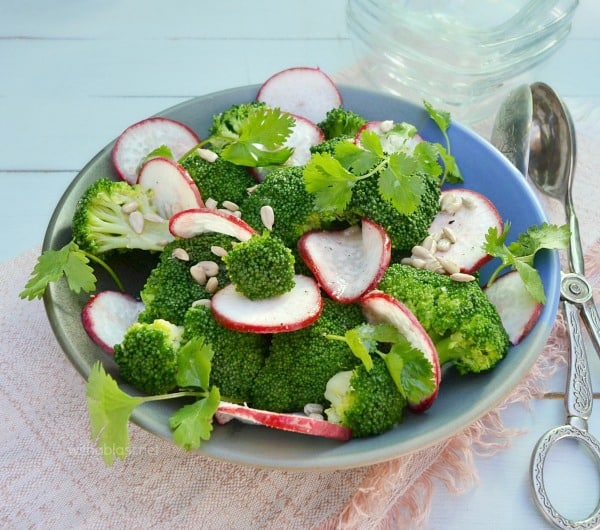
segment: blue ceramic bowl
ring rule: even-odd
[[[224,426],[216,426],[210,439],[199,450],[203,455],[232,462],[256,466],[303,470],[328,470],[355,467],[385,461],[438,443],[460,431],[498,405],[529,371],[547,340],[555,319],[559,298],[559,261],[557,252],[543,252],[538,263],[548,300],[535,327],[523,342],[510,350],[506,357],[490,372],[474,376],[459,376],[451,369],[445,373],[438,399],[426,413],[419,415],[408,413],[405,422],[379,437],[340,442],[232,422]],[[537,225],[547,220],[542,208],[523,178],[493,146],[460,124],[454,122],[449,131],[452,149],[464,175],[464,186],[481,192],[493,201],[504,219],[512,223],[511,234],[516,235],[533,225]],[[46,294],[45,303],[48,317],[58,341],[77,370],[86,378],[96,360],[102,361],[109,372],[119,381],[118,372],[112,359],[89,339],[81,324],[80,311],[88,296],[74,294],[62,282],[51,285]],[[443,142],[440,133],[423,109],[393,96],[344,85],[340,87],[345,107],[373,120],[390,119],[414,124],[426,140]],[[116,176],[110,159],[111,143],[99,152],[74,179],[57,206],[46,233],[44,248],[59,248],[71,239],[70,223],[77,200],[90,183],[101,177]],[[258,86],[247,86],[195,98],[159,113],[186,123],[202,136],[206,135],[214,115],[233,104],[255,99]],[[145,429],[167,439],[171,439],[168,419],[177,406],[170,402],[155,402],[135,410],[133,421]],[[151,265],[144,253],[139,260],[115,264],[130,291],[137,294]],[[108,279],[99,278],[99,289],[113,287]],[[122,383],[124,391],[135,392],[129,385]]]

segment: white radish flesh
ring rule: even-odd
[[[342,98],[338,89],[330,77],[318,68],[306,67],[295,67],[278,72],[265,81],[258,91],[257,100],[266,103],[269,107],[279,108],[284,111],[304,117],[315,123],[319,123],[324,120],[328,111],[342,105]]]
[[[120,178],[132,184],[136,183],[140,163],[149,153],[162,146],[167,146],[171,151],[175,159],[178,159],[201,141],[194,131],[182,123],[171,119],[160,117],[155,117],[142,120],[126,128],[117,139],[112,151],[112,160],[115,168]]]
[[[204,206],[200,193],[195,183],[182,166],[169,158],[158,157],[147,161],[141,168],[137,183],[144,189],[149,189],[153,191],[153,201],[157,208],[159,215],[168,220],[175,214],[181,211],[196,208],[200,208]]]
[[[512,345],[517,345],[527,336],[537,321],[543,309],[543,305],[535,300],[527,290],[518,272],[513,270],[496,279],[490,286],[485,288],[485,292],[489,300],[496,308]]]
[[[313,273],[324,291],[333,299],[341,302],[348,303],[358,300],[362,295],[376,286],[389,264],[391,257],[391,241],[383,228],[369,220],[364,219],[360,226],[356,225],[344,230],[332,231],[314,231],[303,235],[298,244],[299,253],[306,264]]]
[[[128,294],[122,292],[107,290],[91,296],[82,309],[82,324],[89,337],[108,353],[112,354],[114,345],[121,343],[127,329],[137,320],[138,316],[144,308],[144,304]]]
[[[279,296],[258,300],[250,300],[236,290],[232,283],[218,291],[211,300],[211,309],[216,320],[224,327],[238,331],[257,333],[273,333],[294,331],[308,326],[317,320],[321,313],[323,301],[317,284],[313,279],[302,275],[294,275],[295,286],[289,291]]]
[[[174,215],[170,220],[169,229],[173,236],[188,239],[204,233],[214,232],[231,236],[241,241],[245,241],[251,238],[256,232],[246,223],[233,214],[206,208],[197,208],[180,212]]]

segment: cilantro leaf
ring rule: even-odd
[[[123,392],[112,377],[106,373],[101,363],[96,362],[92,367],[86,387],[86,391],[91,429],[91,437],[95,439],[105,463],[109,466],[113,464],[115,455],[123,461],[128,452],[130,443],[128,428],[128,423],[133,410],[143,403],[144,399],[140,397],[132,397]]]
[[[82,291],[87,292],[94,291],[96,284],[96,279],[92,267],[88,265],[89,261],[87,254],[79,249],[75,242],[70,242],[58,250],[48,249],[39,256],[30,278],[19,296],[29,300],[42,297],[49,283],[57,281],[63,277],[67,280],[70,289],[77,294]]]
[[[344,168],[356,175],[361,175],[372,169],[381,159],[379,156],[370,151],[363,149],[352,142],[341,142],[336,145],[335,152],[335,157]]]
[[[402,357],[403,363],[400,377],[402,386],[407,399],[410,403],[418,403],[430,395],[435,389],[436,384],[434,378],[433,366],[429,360],[425,357],[421,351],[410,347],[402,347],[399,353],[399,345],[395,344],[389,354],[399,355]]]
[[[253,109],[240,125],[240,133],[237,140],[232,139],[223,149],[219,156],[235,164],[251,167],[263,167],[282,164],[293,154],[293,148],[283,147],[285,142],[290,135],[295,122],[293,116],[278,109],[267,107]]]
[[[537,252],[543,249],[560,250],[568,247],[570,232],[568,225],[553,225],[546,223],[536,226],[531,226],[513,242],[507,245],[506,241],[510,230],[510,223],[506,222],[501,233],[495,228],[490,228],[487,233],[483,249],[493,257],[500,259],[500,263],[492,273],[487,285],[491,285],[504,269],[511,268],[516,269],[524,283],[526,288],[536,301],[544,303],[546,299],[543,284],[538,272],[533,265]]]
[[[384,158],[384,153],[380,137],[376,132],[367,129],[362,132],[360,136],[360,143],[362,148],[376,156],[380,158]]]
[[[402,213],[408,215],[414,212],[418,207],[420,203],[420,197],[424,193],[425,189],[422,176],[419,172],[420,168],[416,159],[402,152],[396,152],[389,158],[389,162],[387,166],[380,174],[378,183],[381,196],[392,203],[397,210]]]
[[[201,444],[201,440],[209,440],[213,428],[212,421],[213,417],[217,410],[220,402],[220,394],[218,388],[213,385],[207,397],[200,399],[189,405],[186,405],[174,413],[170,419],[170,426],[173,431],[173,437],[176,444],[186,450],[197,449]]]
[[[347,205],[351,197],[352,191],[352,187],[358,178],[342,166],[340,162],[330,154],[324,153],[316,153],[311,158],[304,170],[304,177],[306,190],[311,193],[315,194],[316,207],[324,211],[342,212]]]
[[[214,352],[210,344],[205,342],[203,337],[194,337],[179,349],[177,357],[178,367],[176,377],[177,385],[182,388],[198,388],[207,390],[209,387],[209,383],[211,367],[211,361],[214,355]]]

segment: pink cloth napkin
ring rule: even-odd
[[[251,468],[213,460],[194,453],[189,453],[131,424],[132,448],[127,460],[107,469],[90,441],[84,382],[60,350],[50,328],[41,302],[25,302],[18,298],[40,250],[35,248],[0,266],[0,437],[0,526],[4,528],[158,528],[195,527],[208,529],[295,528],[417,528],[426,524],[430,503],[435,487],[459,494],[477,482],[477,470],[473,460],[475,454],[491,455],[508,447],[516,432],[505,428],[499,414],[503,407],[526,402],[541,395],[544,382],[561,362],[565,344],[564,325],[559,317],[551,338],[531,372],[507,398],[505,402],[459,434],[435,446],[386,463],[356,469],[328,472],[296,472]],[[600,283],[600,252],[594,243],[600,235],[595,223],[595,210],[600,202],[600,189],[593,181],[600,164],[590,137],[580,137],[576,200],[586,245],[588,274],[597,288]],[[557,205],[547,205],[552,215],[563,215]]]

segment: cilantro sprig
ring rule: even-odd
[[[123,285],[116,273],[104,260],[79,248],[75,242],[71,241],[58,250],[50,249],[43,252],[38,258],[31,275],[20,295],[20,298],[30,300],[42,298],[48,285],[59,280],[64,277],[68,284],[70,290],[77,294],[81,292],[91,292],[95,290],[97,281],[93,268],[89,265],[90,261],[100,265],[112,278],[119,290],[124,291]]]
[[[321,212],[342,213],[351,200],[353,187],[360,180],[371,178],[378,178],[378,189],[382,198],[388,201],[402,214],[409,215],[419,207],[421,197],[425,191],[423,176],[425,174],[440,178],[440,183],[449,182],[455,183],[463,181],[460,170],[450,151],[450,144],[447,130],[451,123],[449,114],[435,109],[425,101],[425,108],[444,136],[447,146],[441,144],[423,141],[415,144],[413,140],[417,132],[415,127],[406,123],[397,123],[383,134],[383,141],[378,133],[367,129],[361,133],[358,144],[351,142],[339,142],[332,153],[321,153],[313,155],[304,170],[305,188],[315,195],[316,206]]]
[[[435,387],[433,367],[422,352],[412,347],[408,341],[397,328],[390,324],[364,324],[348,330],[343,336],[328,334],[325,338],[346,342],[353,353],[363,364],[369,372],[373,367],[372,355],[378,355],[383,359],[398,390],[409,402],[418,402],[432,393]]]
[[[120,389],[115,379],[107,373],[100,362],[96,362],[92,367],[86,386],[86,391],[92,439],[94,439],[107,466],[113,465],[115,457],[124,460],[128,453],[130,445],[128,424],[134,410],[145,403],[162,400],[185,398],[194,398],[194,403],[184,405],[170,417],[170,425],[175,443],[186,450],[196,449],[205,441],[209,439],[212,431],[212,419],[220,403],[220,391],[216,386],[209,387],[211,361],[214,353],[210,345],[201,338],[193,338],[178,351],[178,368],[176,379],[181,391],[166,394],[150,396],[132,396]]]
[[[251,108],[239,124],[236,132],[229,131],[227,135],[211,135],[183,155],[179,160],[180,162],[198,149],[206,146],[215,145],[220,149],[219,156],[224,159],[237,165],[252,167],[264,167],[282,164],[293,154],[293,148],[283,146],[291,134],[295,121],[293,116],[276,108],[265,106]]]
[[[558,250],[568,248],[570,232],[568,225],[557,225],[546,223],[536,226],[529,227],[526,232],[519,234],[518,238],[510,244],[506,243],[511,227],[510,223],[506,222],[501,232],[495,227],[489,229],[486,235],[486,240],[484,244],[484,250],[492,256],[500,259],[500,263],[492,273],[487,283],[491,285],[503,270],[508,268],[515,269],[522,279],[527,290],[537,302],[545,303],[546,298],[543,283],[539,274],[534,265],[535,256],[542,249]]]

